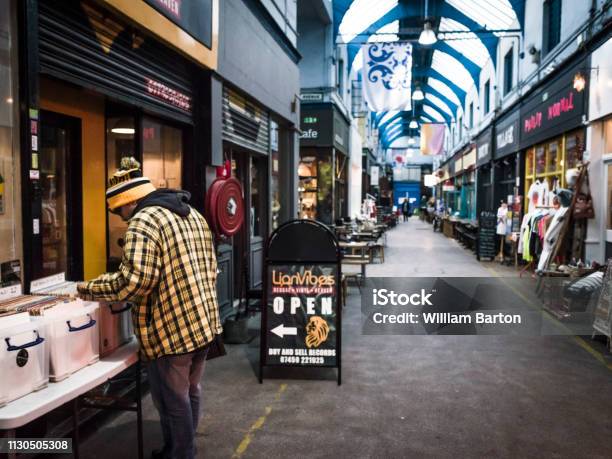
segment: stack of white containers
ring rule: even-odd
[[[11,315],[0,318],[0,376],[0,407],[23,396],[47,386],[49,379],[49,365],[48,348],[44,328],[41,323],[31,322],[29,314],[25,312]]]
[[[133,336],[133,328],[129,303],[113,303],[82,301],[85,306],[94,306],[98,309],[99,351],[99,355],[103,357],[111,353],[116,349],[131,340]],[[31,286],[31,290],[33,294],[39,294],[52,295],[72,299],[76,298],[77,294],[76,282],[66,281],[64,273],[41,279],[33,282]]]
[[[43,323],[49,349],[49,377],[51,381],[61,381],[82,368],[98,361],[99,355],[98,304],[85,304],[79,299],[65,302],[54,307],[43,311],[43,315],[31,317],[33,321]]]

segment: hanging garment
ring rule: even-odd
[[[523,217],[520,228],[519,233],[518,249],[518,253],[521,254],[523,253],[523,249],[524,237],[525,230],[528,226],[531,215],[527,213]]]
[[[500,206],[497,211],[497,221],[496,234],[501,235],[506,235],[507,227],[507,207]]]

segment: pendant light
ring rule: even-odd
[[[417,86],[414,92],[413,91],[412,99],[416,101],[419,101],[424,99],[424,95],[421,89]]]
[[[418,122],[414,118],[410,121],[409,126],[409,128],[412,129],[418,129]]]
[[[426,46],[432,45],[436,43],[437,39],[436,35],[431,26],[431,22],[427,20],[428,14],[428,0],[425,0],[425,20],[424,27],[419,37],[418,42],[420,44]]]

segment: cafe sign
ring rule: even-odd
[[[585,87],[574,85],[574,76],[583,71],[586,66],[586,60],[582,60],[559,75],[548,84],[534,92],[525,102],[521,108],[520,123],[520,145],[522,149],[549,138],[580,126],[585,112],[586,91]]]

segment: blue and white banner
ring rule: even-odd
[[[403,42],[394,42],[392,43],[369,43],[362,46],[363,60],[364,64],[362,70],[363,93],[370,111],[411,110],[411,79],[412,57],[412,44]]]

